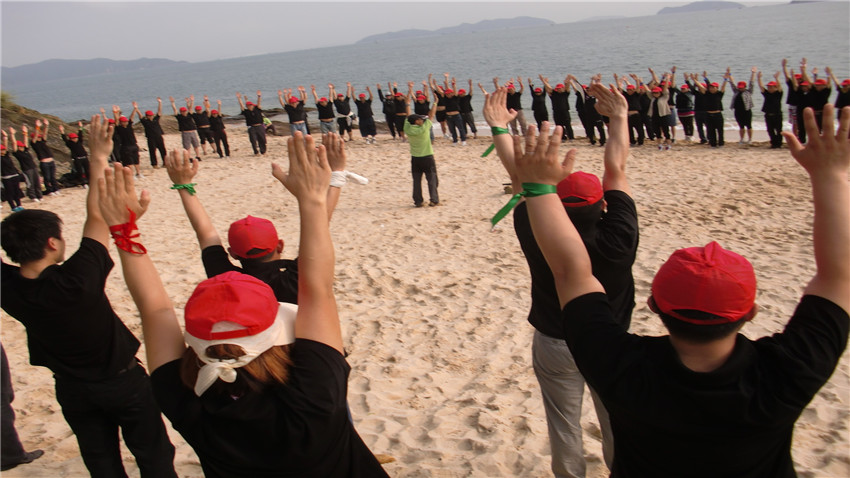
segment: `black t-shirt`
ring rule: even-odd
[[[36,155],[39,160],[48,158],[52,158],[52,153],[50,149],[47,145],[46,140],[42,139],[40,140],[32,141],[31,144],[32,148]]]
[[[46,267],[37,279],[28,279],[21,276],[18,267],[2,263],[2,309],[26,326],[31,364],[48,368],[57,375],[87,381],[97,381],[113,377],[131,364],[139,347],[139,342],[114,312],[104,292],[106,278],[113,265],[106,248],[95,240],[83,237],[78,250],[62,264]]]
[[[447,95],[444,100],[445,110],[447,112],[459,112],[459,98],[456,96],[448,97]]]
[[[295,107],[290,104],[286,104],[284,108],[288,115],[290,123],[295,123],[306,120],[306,114],[304,110],[304,103],[300,100]]]
[[[763,98],[764,98],[762,110],[765,114],[781,114],[782,110],[781,111],[783,91],[777,90],[771,93],[766,90],[762,91]]]
[[[471,102],[472,98],[472,94],[466,94],[463,96],[459,96],[459,102],[458,106],[461,113],[469,113],[473,111],[473,108]]]
[[[569,99],[570,91],[566,91],[559,92],[552,90],[549,95],[551,101],[553,114],[557,115],[570,110]]]
[[[354,103],[357,109],[357,114],[361,119],[373,117],[373,112],[371,106],[372,100],[367,98],[362,99],[364,100],[357,99]]]
[[[406,97],[400,97],[393,100],[394,109],[393,110],[397,115],[402,114],[406,114],[408,103]]]
[[[583,376],[601,398],[609,414],[616,444],[612,476],[623,477],[670,476],[707,477],[796,477],[790,452],[794,423],[806,406],[832,373],[846,346],[850,323],[847,313],[834,303],[816,296],[804,296],[782,333],[752,341],[738,333],[733,353],[719,369],[706,373],[693,372],[683,364],[667,336],[651,337],[625,333],[615,322],[605,294],[593,293],[575,298],[564,307],[564,324],[568,345]]]
[[[621,190],[606,191],[604,197],[607,203],[607,212],[602,215],[595,228],[582,228],[581,235],[590,256],[594,275],[611,294],[611,301],[614,305],[621,330],[628,330],[634,305],[634,281],[631,268],[635,260],[639,237],[636,206],[632,198]],[[514,209],[514,228],[530,269],[532,302],[528,320],[539,332],[554,338],[565,338],[559,301],[552,273],[532,233],[526,203],[522,202]]]
[[[10,176],[15,175],[19,173],[12,160],[12,155],[8,153],[3,154],[0,160],[0,175],[4,176]]]
[[[347,96],[341,100],[338,98],[333,100],[333,104],[336,110],[339,115],[346,116],[350,114],[351,112],[350,102],[350,98]]]
[[[333,119],[335,116],[333,106],[333,104],[329,102],[323,105],[317,102],[316,105],[317,110],[319,119],[322,120]]]
[[[210,125],[209,116],[208,112],[204,111],[200,113],[190,113],[195,123],[198,128],[204,127],[208,127]]]
[[[827,87],[819,91],[815,88],[812,88],[809,95],[810,99],[808,106],[812,107],[816,111],[821,111],[828,102],[829,104],[829,98],[831,94],[832,89]]]
[[[538,115],[548,115],[548,110],[546,104],[546,96],[544,93],[536,94],[532,93],[532,101],[531,108],[534,113]]]
[[[796,106],[798,103],[798,91],[794,87],[793,83],[790,79],[786,81],[787,89],[788,93],[786,97],[786,104],[793,106]]]
[[[219,115],[220,116],[210,116],[209,119],[210,126],[212,130],[217,132],[221,132],[225,130],[225,126],[223,122],[223,117]]]
[[[195,123],[192,117],[189,115],[175,114],[178,124],[178,129],[182,132],[193,131],[197,130]]]
[[[269,285],[273,290],[278,301],[297,304],[298,290],[298,267],[297,260],[281,260],[257,263],[252,262],[250,266],[241,268],[232,264],[226,251],[220,244],[202,249],[202,261],[208,278],[230,271],[236,271],[250,275]]]
[[[138,144],[133,130],[133,122],[129,121],[127,126],[121,126],[120,124],[115,127],[115,135],[118,136],[121,146],[125,147]]]
[[[684,92],[678,88],[673,90],[675,93],[675,104],[677,111],[685,112],[694,110],[694,105],[693,94],[689,92]]]
[[[156,115],[151,119],[146,118],[148,117],[143,117],[139,120],[144,128],[145,134],[147,138],[155,139],[160,137],[164,134],[160,124],[160,115]]]
[[[242,110],[240,114],[241,114],[245,117],[247,126],[262,125],[263,123],[263,116],[262,111],[259,107],[255,106],[252,110],[246,109]]]
[[[83,131],[81,130],[77,133],[78,137],[76,142],[71,140],[64,134],[62,134],[62,138],[68,148],[69,148],[71,157],[76,158],[87,157],[87,153],[84,147],[83,142]]]
[[[414,113],[420,115],[427,115],[430,111],[430,107],[431,105],[429,101],[421,102],[417,101],[413,103]]]
[[[850,91],[845,92],[839,89],[837,95],[835,103],[835,107],[838,111],[836,113],[840,114],[840,109],[846,106],[850,106]]]
[[[722,99],[724,92],[719,90],[713,93],[706,90],[706,93],[704,94],[705,108],[706,111],[723,111]]]
[[[27,147],[13,152],[14,157],[18,160],[22,171],[34,170],[36,167],[35,163]]]
[[[628,111],[641,111],[640,101],[641,95],[635,92],[630,94],[625,92],[623,95],[627,101],[627,105]]]
[[[521,95],[520,91],[516,90],[515,89],[514,93],[507,92],[506,106],[508,110],[513,109],[517,111],[522,110],[521,101]]]
[[[151,379],[155,397],[162,411],[197,454],[206,477],[386,477],[386,473],[357,433],[348,415],[346,396],[350,367],[338,351],[326,345],[308,339],[297,339],[290,349],[293,365],[289,367],[289,377],[285,384],[269,387],[262,392],[248,394],[236,399],[208,392],[199,397],[180,381],[180,359],[165,364],[153,371]]]

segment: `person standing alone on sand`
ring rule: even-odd
[[[155,404],[148,375],[135,356],[140,344],[138,340],[114,312],[104,291],[105,281],[113,265],[108,252],[111,231],[117,246],[139,253],[145,250],[136,246],[130,229],[109,229],[98,206],[97,180],[103,176],[112,147],[113,128],[101,117],[93,116],[91,126],[91,178],[94,183],[86,198],[86,218],[79,250],[65,260],[66,243],[61,230],[61,219],[53,212],[37,209],[20,211],[7,216],[0,226],[0,244],[10,259],[21,267],[2,263],[2,309],[26,327],[31,364],[46,367],[54,373],[56,398],[71,429],[75,434],[84,463],[93,477],[126,477],[117,436],[120,428],[125,443],[135,457],[142,477],[177,477],[173,467],[174,448],[170,442],[158,408]]]
[[[411,170],[413,182],[413,199],[415,207],[422,207],[424,202],[421,183],[423,174],[425,175],[429,193],[429,206],[437,206],[441,204],[438,193],[438,179],[431,136],[432,123],[436,110],[437,104],[435,100],[427,116],[421,115],[409,115],[403,126],[409,140],[411,159]]]
[[[248,130],[249,139],[253,150],[254,155],[266,154],[266,139],[265,128],[263,122],[263,115],[261,107],[262,94],[260,90],[257,91],[257,101],[256,106],[252,101],[247,101],[247,96],[243,105],[243,95],[237,91],[236,96],[241,110],[240,114],[244,116]]]
[[[628,154],[628,120],[626,99],[618,91],[609,90],[599,85],[592,85],[590,92],[597,100],[597,112],[610,117],[610,137],[604,151],[604,173],[602,183],[595,175],[575,171],[552,188],[560,198],[557,214],[566,213],[581,232],[583,244],[590,252],[594,273],[610,293],[616,328],[623,331],[628,330],[634,305],[634,281],[631,269],[635,260],[639,237],[636,207],[625,171]],[[564,332],[561,325],[563,318],[553,275],[536,243],[537,231],[532,231],[528,201],[524,200],[514,208],[514,228],[530,269],[532,302],[527,321],[535,328],[532,349],[533,368],[541,389],[548,426],[552,458],[552,472],[557,477],[584,477],[586,468],[580,423],[585,381],[566,345]],[[493,130],[497,152],[511,179],[513,190],[518,192],[526,188],[516,170],[518,140],[510,140],[506,127],[512,116],[506,107],[504,89],[499,89],[485,101],[485,118]],[[607,412],[592,386],[591,391],[602,433],[602,448],[605,462],[611,468],[615,454],[613,436]],[[560,142],[562,135],[559,125],[550,139]],[[576,150],[570,150],[565,158],[573,160]],[[544,123],[543,134],[548,135],[548,123]]]

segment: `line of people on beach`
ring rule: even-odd
[[[198,455],[205,475],[386,476],[380,462],[358,436],[346,399],[348,371],[333,286],[334,248],[328,228],[347,179],[345,139],[324,122],[321,144],[298,128],[287,141],[288,170],[274,163],[271,174],[299,201],[300,245],[296,260],[283,260],[283,245],[271,220],[248,216],[230,224],[226,250],[201,202],[202,191],[194,181],[202,164],[192,139],[162,159],[196,235],[208,279],[198,285],[185,305],[184,332],[145,245],[139,221],[150,205],[149,193],[136,194],[135,182],[142,179],[117,128],[129,126],[138,109],[109,123],[103,112],[91,118],[88,136],[86,217],[79,249],[67,258],[60,217],[38,208],[11,213],[0,226],[0,244],[14,265],[2,263],[3,310],[27,327],[31,364],[48,367],[55,375],[56,395],[92,476],[125,476],[117,439],[119,427],[144,476],[174,476],[174,452],[159,414],[164,413]],[[850,108],[843,108],[837,130],[833,104],[799,110],[808,143],[784,131],[790,153],[812,178],[814,258],[817,270],[784,333],[752,341],[737,332],[757,314],[755,270],[745,258],[715,243],[675,251],[654,277],[649,304],[670,333],[659,338],[628,334],[635,292],[632,270],[639,241],[637,210],[625,169],[633,137],[629,87],[652,86],[654,125],[662,129],[663,97],[675,83],[672,71],[645,83],[636,75],[605,86],[597,74],[584,89],[605,128],[596,130],[605,149],[603,178],[576,170],[577,150],[558,153],[565,136],[563,125],[528,125],[509,99],[522,89],[518,78],[503,84],[495,77],[493,92],[485,92],[484,116],[515,195],[493,222],[513,211],[514,228],[530,269],[532,306],[527,319],[535,329],[531,361],[543,394],[555,476],[585,475],[579,421],[585,380],[590,387],[602,429],[604,461],[615,476],[725,476],[792,476],[791,437],[798,416],[832,373],[846,346],[850,322]],[[150,376],[136,356],[140,343],[112,309],[103,287],[111,267],[110,242],[116,244],[124,278],[141,317]],[[413,159],[433,157],[430,122],[439,109],[435,100],[425,114],[397,114]],[[460,144],[460,112],[447,111],[446,122]],[[727,70],[723,85],[696,84],[698,90],[721,92],[733,76]],[[243,111],[261,110],[261,91],[255,104],[243,103]],[[254,136],[258,155],[265,148],[258,128]]]

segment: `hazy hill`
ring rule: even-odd
[[[465,23],[455,26],[432,30],[411,29],[368,36],[356,42],[356,44],[371,43],[410,38],[423,38],[432,37],[450,34],[465,33],[469,33],[516,28],[539,26],[546,26],[554,24],[554,22],[544,19],[523,16],[510,19],[485,20],[474,24]]]
[[[46,60],[38,63],[13,67],[2,67],[2,81],[5,86],[13,86],[17,84],[30,83],[114,73],[158,68],[183,63],[166,59],[160,59],[142,58],[134,60],[113,60],[101,58],[86,60],[64,60],[56,59]]]
[[[700,1],[677,7],[666,7],[661,9],[657,14],[685,13],[712,10],[737,9],[746,8],[746,6],[740,3],[723,1]]]

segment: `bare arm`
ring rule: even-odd
[[[327,133],[322,135],[322,143],[325,147],[327,155],[328,163],[332,172],[340,172],[345,171],[347,156],[345,149],[344,141],[337,133]],[[327,216],[329,222],[340,198],[341,188],[339,187],[329,186],[327,194]]]
[[[240,111],[246,110],[245,109],[241,93],[237,92],[236,95],[240,109]]]
[[[256,105],[258,109],[261,109],[262,94],[261,90],[257,90],[257,103]]]
[[[89,139],[89,158],[90,162],[89,175],[90,186],[88,190],[86,202],[87,217],[83,229],[83,236],[96,240],[108,248],[110,235],[108,227],[101,213],[97,183],[104,178],[104,171],[107,167],[107,160],[113,149],[113,141],[114,125],[109,125],[104,117],[96,115],[91,117],[91,135]]]
[[[173,97],[169,97],[170,102],[173,110],[174,115],[177,115],[178,113],[177,106],[176,108],[175,102]],[[241,101],[240,99],[240,103],[241,105]]]
[[[834,105],[826,104],[823,113],[823,133],[819,133],[812,108],[805,108],[803,115],[809,139],[804,147],[793,134],[783,132],[792,155],[807,172],[811,181],[814,206],[813,239],[816,273],[806,287],[805,293],[828,299],[850,313],[850,183],[846,180],[850,169],[850,107],[842,108],[839,130],[834,133]]]
[[[182,331],[171,301],[164,288],[161,279],[148,254],[135,254],[119,249],[118,254],[120,258],[125,281],[140,314],[145,342],[148,368],[152,372],[164,364],[181,358],[185,350]],[[136,198],[133,181],[133,171],[129,168],[124,168],[117,164],[99,179],[96,187],[99,191],[99,208],[106,224],[113,225],[129,223],[129,209],[139,218],[145,212],[150,199],[148,192],[143,190],[141,200]]]
[[[619,190],[631,195],[630,187],[626,174],[626,164],[629,153],[628,120],[628,106],[625,97],[617,91],[612,91],[613,85],[609,88],[598,82],[594,82],[589,87],[589,93],[597,99],[595,107],[598,113],[610,118],[609,127],[609,139],[605,146],[604,159],[603,189],[606,191]]]
[[[483,112],[484,117],[490,127],[495,127],[507,129],[508,123],[514,119],[517,115],[516,111],[506,109],[507,90],[501,87],[491,94],[485,94],[485,100]],[[512,190],[516,193],[522,192],[522,186],[517,175],[514,160],[514,148],[512,139],[510,134],[493,135],[493,141],[497,153],[504,167],[510,178],[512,186]]]
[[[211,246],[222,245],[222,242],[197,194],[192,194],[186,189],[177,189],[185,211],[195,233],[201,250]],[[189,152],[183,149],[182,154],[177,150],[171,150],[164,161],[170,180],[175,184],[191,184],[199,169],[199,162],[191,160]]]
[[[295,336],[324,343],[342,353],[343,347],[339,317],[333,289],[335,256],[327,219],[327,207],[326,203],[331,171],[324,146],[315,147],[312,137],[297,132],[287,142],[290,163],[288,174],[278,164],[273,164],[273,175],[298,199],[300,218],[299,276],[298,309],[296,317]]]

